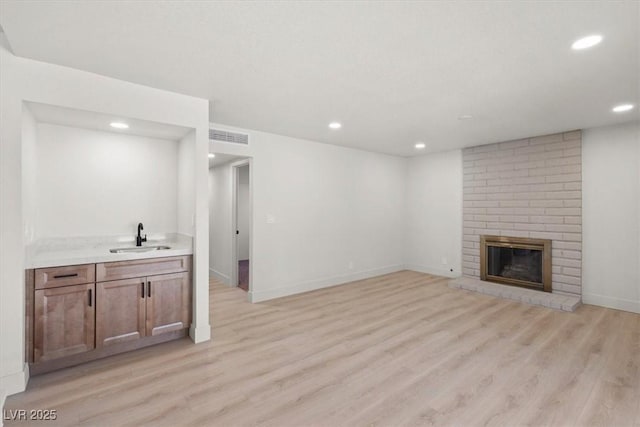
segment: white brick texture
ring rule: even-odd
[[[479,249],[479,236],[483,234],[552,239],[552,287],[554,293],[581,295],[582,219],[581,130],[468,148],[463,150],[463,275],[480,278]]]

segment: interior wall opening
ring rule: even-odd
[[[238,287],[246,292],[251,291],[252,274],[251,251],[251,159],[247,157],[216,153],[210,156],[209,185],[210,189],[210,279],[220,282],[229,286]]]

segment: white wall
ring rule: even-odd
[[[346,282],[402,269],[404,265],[403,257],[405,206],[405,175],[406,159],[249,130],[252,142],[248,148],[218,142],[213,146],[216,152],[253,157],[253,208],[252,287],[250,295],[253,302]],[[217,127],[232,130],[236,129],[216,125]],[[228,244],[224,238],[220,244]]]
[[[38,206],[38,192],[37,173],[39,165],[37,159],[38,154],[37,145],[37,123],[30,109],[23,103],[21,136],[22,142],[21,148],[22,164],[22,207],[24,214],[23,218],[24,244],[28,245],[36,239],[36,229]]]
[[[143,222],[147,233],[168,233],[177,231],[177,142],[41,123],[37,127],[37,208],[36,234],[38,238],[49,237],[135,235],[137,223]]]
[[[408,269],[452,277],[461,275],[462,237],[462,155],[460,150],[456,150],[417,157],[408,159],[406,187],[407,191],[406,239],[405,260]]]
[[[178,166],[177,199],[178,199],[177,210],[178,232],[185,235],[194,236],[194,219],[196,195],[195,176],[192,165],[194,161],[195,153],[195,132],[191,132],[182,138],[178,145]]]
[[[195,154],[192,165],[195,175],[194,190],[198,196],[195,201],[194,282],[193,292],[194,310],[190,334],[196,343],[209,339],[210,333],[208,310],[208,203],[207,199],[208,143],[208,101],[151,88],[90,73],[14,56],[6,47],[4,40],[0,40],[0,123],[0,236],[0,372],[0,405],[6,395],[24,390],[29,371],[24,362],[24,238],[22,144],[23,105],[27,101],[112,115],[119,118],[132,118],[181,126],[195,129]]]
[[[238,240],[238,260],[248,260],[250,257],[249,248],[250,242],[250,202],[249,171],[249,165],[238,168],[238,184],[237,207],[237,230],[239,231]]]
[[[627,124],[583,130],[583,301],[588,304],[593,304],[640,313],[640,124],[636,122]]]
[[[232,222],[232,210],[231,206],[232,202],[232,169],[229,162],[210,169],[209,173],[210,183],[210,274],[217,279],[228,285],[231,285],[231,258],[232,236],[231,232]]]

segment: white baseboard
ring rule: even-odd
[[[423,273],[429,274],[451,278],[456,278],[461,276],[461,274],[456,272],[452,272],[447,268],[433,267],[417,265],[411,264],[405,265],[405,269]]]
[[[189,335],[192,340],[195,344],[208,341],[211,339],[211,329],[210,325],[200,326],[201,327],[196,327],[192,324],[189,329]]]
[[[612,297],[594,294],[583,294],[582,299],[583,303],[621,310],[640,314],[640,301],[637,301]]]
[[[222,273],[214,269],[209,268],[209,277],[212,277],[221,282],[224,284],[229,286],[231,284],[231,280],[229,276]]]
[[[22,371],[0,377],[0,409],[3,415],[0,419],[0,427],[4,426],[4,408],[7,396],[25,391],[29,378],[29,366],[25,363]]]
[[[25,391],[29,378],[29,368],[28,364],[24,364],[22,370],[11,374],[0,377],[0,398],[2,398],[2,406],[4,406],[4,400],[8,396]]]
[[[400,271],[405,269],[405,265],[395,265],[369,270],[359,272],[319,279],[303,282],[289,286],[261,291],[249,291],[249,301],[254,303],[297,294],[302,293],[355,281]]]

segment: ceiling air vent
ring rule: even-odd
[[[249,136],[246,134],[238,133],[215,129],[209,129],[209,139],[211,140],[231,143],[249,145]]]

